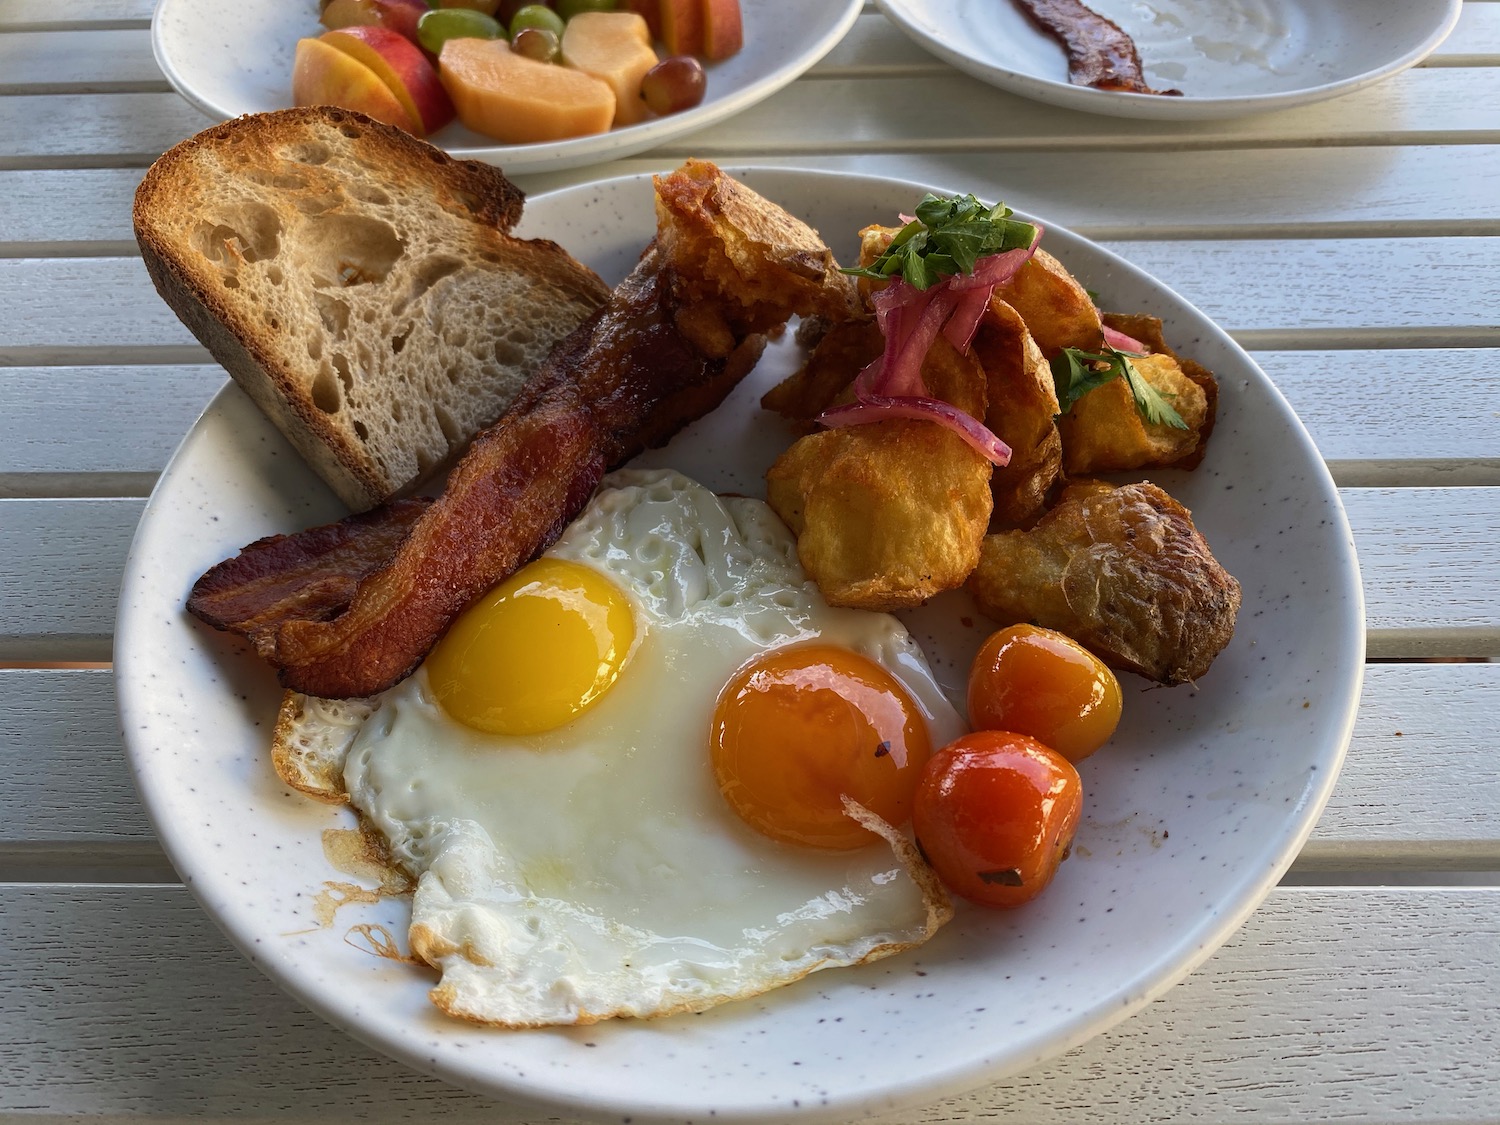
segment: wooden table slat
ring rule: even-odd
[[[887,1125],[933,1122],[1051,1122],[1061,1125],[1139,1125],[1143,1112],[1180,1122],[1316,1119],[1334,1104],[1342,1117],[1374,1124],[1421,1119],[1468,1125],[1495,1122],[1491,1081],[1500,1035],[1490,1015],[1500,1001],[1500,889],[1453,891],[1413,889],[1318,890],[1279,888],[1239,933],[1202,968],[1133,1018],[1040,1068],[958,1098],[875,1120]],[[0,886],[0,1004],[18,1031],[0,1042],[0,1112],[130,1115],[134,1118],[241,1114],[249,1106],[283,1121],[432,1121],[494,1125],[566,1121],[461,1092],[376,1055],[284,995],[234,951],[183,889]]]

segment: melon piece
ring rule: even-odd
[[[505,39],[454,38],[444,44],[438,61],[441,78],[464,126],[508,144],[544,143],[608,131],[615,115],[615,93],[607,83],[583,71],[534,60],[513,52]]]
[[[614,122],[616,126],[634,124],[646,119],[649,111],[641,95],[642,77],[660,60],[652,46],[647,21],[639,14],[623,11],[603,12],[582,12],[569,20],[561,40],[561,56],[563,64],[592,75],[607,83],[613,91],[616,99]]]

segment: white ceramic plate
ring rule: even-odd
[[[690,1017],[529,1032],[488,1031],[443,1017],[427,1001],[430,975],[368,954],[345,940],[354,923],[377,922],[405,940],[406,901],[344,908],[332,928],[318,929],[311,901],[329,880],[347,882],[322,853],[320,832],[353,823],[351,816],[288,791],[276,780],[265,751],[279,694],[270,671],[238,644],[189,618],[182,604],[200,572],[259,536],[298,529],[343,514],[331,495],[233,385],[223,390],[188,435],[147,505],[127,565],[114,651],[123,727],[141,794],[176,869],[236,945],[277,982],[346,1031],[415,1066],[468,1087],[581,1115],[732,1121],[861,1116],[935,1098],[1038,1063],[1131,1014],[1198,964],[1248,916],[1294,857],[1328,796],[1351,732],[1363,666],[1363,601],[1350,533],[1334,487],[1307,433],[1268,379],[1222,331],[1165,286],[1085,240],[1052,227],[1043,240],[1110,307],[1162,315],[1169,341],[1218,372],[1221,417],[1202,467],[1156,478],[1194,511],[1200,528],[1245,592],[1237,635],[1197,689],[1153,690],[1126,676],[1127,714],[1114,743],[1083,764],[1087,808],[1073,854],[1046,895],[1014,914],[961,906],[957,919],[924,949],[859,968],[821,972],[776,993]],[[642,460],[678,468],[721,490],[763,495],[762,470],[791,438],[757,398],[795,359],[784,339],[724,406]],[[574,187],[529,201],[523,232],[555,238],[612,280],[623,275],[654,228],[649,180],[637,176]],[[822,229],[845,261],[854,257],[856,228],[912,209],[924,189],[895,181],[788,170],[745,170],[744,180]],[[959,693],[969,658],[988,630],[960,592],[907,616],[948,690]]]
[[[545,144],[502,145],[455,122],[427,138],[452,154],[498,164],[509,174],[561,170],[631,155],[717,123],[761,101],[787,85],[829,52],[850,29],[862,6],[861,0],[823,0],[809,5],[797,0],[741,0],[746,45],[735,57],[707,66],[708,83],[704,101],[693,109],[601,134]],[[320,34],[316,0],[158,0],[152,23],[152,42],[157,63],[173,86],[196,107],[217,119],[290,107],[292,63],[297,39]]]
[[[1117,23],[1137,44],[1147,82],[1155,88],[1177,88],[1185,95],[1176,97],[1102,91],[1069,84],[1066,53],[1056,40],[1036,26],[1013,0],[876,0],[881,9],[916,42],[958,68],[990,84],[1031,99],[1071,109],[1122,117],[1187,120],[1227,117],[1301,105],[1357,90],[1416,64],[1437,48],[1457,23],[1462,0],[1089,0],[1089,7]]]

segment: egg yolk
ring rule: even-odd
[[[435,697],[452,718],[472,728],[495,734],[524,735],[550,730],[565,724],[597,702],[616,680],[636,636],[633,612],[625,594],[607,578],[587,566],[546,557],[529,564],[464,611],[427,658],[428,679]]]
[[[744,667],[730,680],[717,701],[711,736],[711,754],[720,790],[738,815],[761,833],[784,842],[834,849],[860,848],[877,838],[846,815],[841,799],[846,795],[896,826],[910,817],[914,791],[932,749],[925,722],[907,691],[878,664],[853,652],[823,644],[776,650]]]

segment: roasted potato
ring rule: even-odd
[[[824,315],[840,320],[859,312],[859,299],[853,280],[840,272],[832,253],[817,232],[706,161],[690,160],[670,175],[655,177],[659,239],[669,262],[692,264],[679,275],[692,291],[676,293],[692,323],[679,325],[698,345],[713,354],[727,354],[728,347],[716,352],[709,337],[718,318],[736,335],[766,331],[784,323],[792,315]],[[700,324],[692,318],[693,307],[700,303],[709,306]]]
[[[1063,448],[1055,420],[1059,407],[1051,371],[1020,315],[1004,301],[993,299],[976,332],[971,348],[986,374],[988,403],[985,424],[1013,450],[1010,463],[994,472],[992,484],[995,521],[1007,525],[1026,525],[1042,514],[1048,494],[1059,478]]]
[[[994,295],[1008,304],[1019,313],[1044,356],[1049,360],[1069,346],[1097,352],[1103,341],[1102,320],[1093,300],[1081,284],[1051,255],[1039,249],[1020,267],[1009,282],[996,288]]]
[[[1193,524],[1190,513],[1157,486],[1144,482],[1120,487],[1084,480],[1068,485],[1058,502],[1032,530],[997,533],[985,538],[979,563],[968,584],[981,611],[1001,625],[1029,622],[1065,633],[1109,663],[1169,686],[1201,677],[1231,639],[1241,599],[1239,583],[1222,568]]]
[[[810,434],[794,443],[767,473],[768,501],[797,536],[800,562],[830,604],[888,611],[920,604],[941,591],[961,586],[974,568],[991,516],[990,463],[955,433],[935,423],[921,420],[895,419]],[[976,416],[984,416],[986,379],[977,362],[940,339],[924,363],[923,376],[931,393]]]

